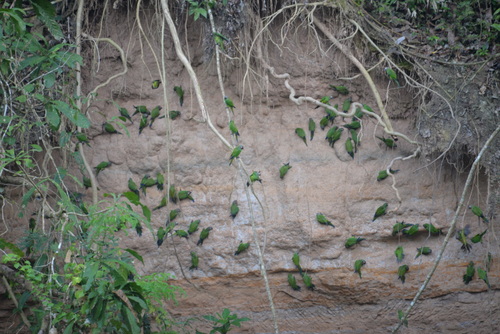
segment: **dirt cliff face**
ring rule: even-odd
[[[144,255],[145,265],[137,265],[144,274],[156,271],[173,273],[187,294],[171,311],[175,316],[187,317],[218,312],[225,307],[251,319],[240,332],[273,332],[272,319],[260,271],[251,220],[255,218],[255,232],[262,248],[281,331],[289,333],[386,332],[397,322],[397,310],[407,306],[428,274],[443,242],[444,236],[429,236],[422,224],[431,223],[447,232],[462,190],[466,174],[445,163],[432,163],[423,156],[406,161],[397,161],[392,168],[401,170],[396,174],[395,186],[402,200],[399,204],[391,178],[378,182],[377,176],[394,158],[411,154],[416,147],[400,139],[396,149],[390,149],[374,136],[384,134],[373,118],[363,117],[360,144],[353,160],[347,153],[344,146],[348,131],[330,148],[319,123],[325,112],[311,104],[296,105],[290,101],[283,81],[268,76],[242,85],[246,68],[238,61],[224,61],[223,72],[226,93],[236,104],[234,117],[244,149],[240,156],[247,172],[260,171],[262,183],[255,183],[250,198],[246,197],[246,180],[236,167],[228,165],[229,151],[202,120],[187,71],[174,56],[171,41],[167,37],[167,82],[163,82],[168,98],[168,106],[163,104],[162,89],[152,90],[149,85],[154,78],[155,64],[150,52],[133,43],[128,48],[129,73],[101,91],[101,97],[113,96],[118,104],[131,110],[133,105],[164,106],[164,110],[181,110],[181,117],[175,120],[162,119],[139,135],[137,122],[127,125],[131,136],[101,135],[97,125],[91,148],[85,148],[93,166],[104,160],[114,162],[113,166],[98,175],[101,191],[125,192],[129,176],[138,182],[144,174],[170,171],[170,182],[178,188],[191,191],[195,202],[185,201],[154,211],[153,224],[157,229],[164,224],[170,209],[181,208],[178,228],[187,229],[190,221],[200,219],[200,228],[214,227],[202,246],[196,246],[199,231],[187,239],[172,237],[158,248],[151,234],[127,237],[122,242]],[[468,286],[461,280],[469,260],[481,265],[488,251],[498,258],[498,242],[488,232],[483,243],[474,244],[471,253],[462,252],[459,242],[452,237],[439,267],[410,320],[409,332],[467,332],[475,327],[486,333],[498,327],[498,291],[488,291],[486,285],[476,277]],[[308,38],[308,31],[299,29],[291,40],[286,40],[280,51],[275,47],[268,47],[268,57],[279,73],[288,72],[298,95],[322,96],[335,95],[331,103],[341,105],[345,98],[334,94],[328,84],[346,84],[353,100],[374,106],[373,97],[362,79],[343,82],[331,78],[357,74],[347,60],[332,48],[323,56],[312,51],[316,42]],[[185,36],[189,53],[198,76],[210,118],[222,135],[229,139],[228,120],[217,78],[214,56],[208,60],[200,45],[205,35],[205,25],[191,22]],[[413,90],[390,85],[380,70],[374,76],[396,130],[420,142],[415,126],[417,102],[412,99]],[[392,236],[392,226],[398,221],[421,225],[414,237]],[[316,287],[313,292],[305,287],[291,259],[294,252],[300,253],[302,267],[312,278]],[[487,192],[481,173],[470,197],[470,204],[484,205]],[[312,141],[307,133],[307,145],[293,133],[298,126],[307,129],[309,117],[319,124]],[[459,228],[469,225],[473,236],[486,228],[466,211],[460,218]],[[150,187],[144,201],[150,206],[157,206],[164,194]],[[123,45],[127,44],[128,31],[120,25],[108,32]],[[96,103],[95,108],[109,117],[117,113],[112,104]],[[499,262],[494,260],[489,279],[494,289],[498,284]],[[344,248],[344,241],[352,235],[366,239],[351,249]],[[296,292],[287,285],[287,273],[293,273],[302,289]],[[197,252],[200,259],[199,269],[189,271],[191,250]],[[398,278],[397,270],[402,263],[410,266],[404,285]],[[238,200],[241,210],[234,220],[228,215],[232,200]],[[372,221],[376,208],[389,202],[388,214]],[[237,256],[233,253],[241,241],[251,243],[249,250]],[[356,259],[365,259],[361,278],[352,270]],[[185,91],[183,107],[173,91],[173,86],[182,86]],[[394,253],[398,244],[404,247],[405,259],[398,264]],[[317,224],[317,212],[323,213],[335,227]],[[104,60],[100,68],[116,70],[119,60]],[[417,248],[429,246],[434,251],[429,255],[416,258]],[[278,170],[285,162],[293,166],[281,180]],[[93,79],[99,83],[113,72],[104,70]],[[351,121],[338,116],[334,122],[338,127]],[[95,124],[102,123],[95,112]]]
[[[226,93],[235,103],[234,117],[244,149],[240,156],[247,172],[260,171],[262,183],[253,183],[251,197],[246,196],[247,179],[236,166],[228,163],[230,152],[202,120],[187,71],[175,56],[170,38],[166,37],[166,68],[168,81],[155,91],[149,86],[156,77],[156,63],[150,51],[130,36],[136,36],[124,14],[113,14],[117,25],[107,25],[107,34],[127,51],[128,73],[99,90],[99,98],[90,107],[90,117],[94,125],[90,131],[91,147],[84,147],[91,166],[110,160],[114,165],[98,174],[100,193],[127,191],[127,179],[132,178],[138,183],[145,174],[169,173],[169,181],[179,189],[190,190],[195,201],[172,204],[153,212],[153,225],[156,229],[164,225],[170,209],[181,208],[177,227],[186,230],[192,220],[201,219],[200,229],[211,226],[213,230],[201,246],[197,246],[199,231],[185,239],[174,236],[157,248],[153,234],[145,233],[139,238],[134,232],[122,240],[124,245],[142,254],[145,264],[136,263],[141,273],[170,272],[178,278],[172,283],[184,287],[188,296],[168,308],[174,316],[182,318],[218,312],[225,307],[251,319],[237,333],[273,333],[272,317],[259,267],[254,234],[261,245],[281,333],[386,333],[398,322],[397,310],[406,308],[429,272],[444,241],[444,235],[433,236],[424,231],[423,224],[431,223],[447,232],[461,194],[467,170],[458,170],[444,161],[434,162],[424,156],[394,163],[395,183],[389,178],[377,182],[378,171],[385,169],[394,158],[411,155],[416,146],[400,139],[395,149],[389,149],[376,137],[385,134],[373,118],[363,117],[360,144],[352,160],[343,146],[349,134],[346,128],[340,140],[331,148],[325,138],[330,125],[324,131],[318,127],[325,110],[306,103],[298,106],[290,101],[283,81],[267,76],[243,82],[247,68],[238,61],[224,60],[223,74]],[[439,266],[410,319],[410,326],[404,333],[471,332],[490,333],[499,328],[499,285],[498,242],[492,231],[468,253],[461,250],[459,241],[452,237]],[[346,97],[333,93],[328,84],[345,84],[353,101],[375,106],[371,93],[362,79],[339,81],[333,77],[352,76],[357,73],[340,53],[326,45],[324,55],[314,51],[317,41],[310,38],[309,31],[300,28],[280,48],[268,46],[268,59],[278,72],[291,74],[290,84],[301,94],[318,98],[334,94],[331,104],[342,104]],[[180,33],[198,76],[209,114],[218,131],[229,140],[228,120],[218,82],[214,57],[206,59],[202,45],[206,27],[189,19],[188,30]],[[417,141],[422,139],[415,128],[417,104],[410,89],[389,84],[381,69],[373,75],[392,119],[394,129]],[[101,122],[119,114],[110,99],[133,112],[133,105],[164,106],[162,111],[179,110],[182,116],[174,120],[161,119],[138,135],[139,116],[126,125],[130,136],[102,134]],[[121,69],[115,50],[105,47],[101,50],[100,71],[95,73],[88,64],[84,76],[88,90]],[[464,285],[462,277],[470,260],[482,266],[488,251],[494,258],[489,276],[492,291],[476,275],[469,285]],[[467,203],[485,207],[488,192],[486,179],[481,171]],[[471,236],[481,232],[487,227],[467,210],[459,218],[458,228],[470,227]],[[295,251],[300,254],[302,268],[312,277],[315,290],[306,289],[292,260]],[[392,235],[392,226],[399,221],[420,225],[415,236]],[[158,205],[165,193],[150,187],[142,201],[150,207]],[[191,251],[196,251],[201,261],[198,270],[189,270]],[[352,235],[366,239],[348,250],[343,243]],[[296,277],[301,290],[296,292],[288,286],[287,276],[290,272]],[[376,209],[385,202],[389,204],[387,214],[372,221]],[[366,260],[361,279],[352,267],[358,258]],[[404,285],[398,277],[398,267],[403,264],[410,266]],[[234,220],[230,218],[229,207],[237,199],[241,210]],[[321,225],[315,220],[318,212],[323,213],[335,227]],[[249,250],[235,257],[234,252],[241,241],[250,243]],[[185,93],[183,106],[173,91],[173,86],[183,86]],[[318,126],[311,141],[306,127],[312,117]],[[405,257],[400,264],[393,253],[398,245],[404,246]],[[417,248],[426,246],[432,249],[431,255],[416,258]],[[307,146],[294,132],[299,126],[307,130]],[[285,162],[293,166],[281,180],[278,170]],[[339,127],[352,121],[338,116],[333,123]],[[168,104],[163,101],[163,86],[167,92]],[[491,230],[498,224],[492,219]]]

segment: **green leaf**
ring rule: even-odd
[[[36,144],[31,144],[32,150],[35,152],[41,152],[44,150],[41,148],[42,147]]]
[[[15,100],[21,103],[25,103],[27,100],[27,96],[25,95],[21,95],[17,97],[16,96]]]
[[[140,333],[140,329],[138,325],[137,326],[137,321],[135,317],[132,313],[130,309],[124,304],[122,306],[122,315],[124,315],[125,324],[126,324],[131,333]]]
[[[22,310],[24,307],[24,306],[28,300],[31,296],[31,292],[27,291],[25,291],[21,296],[18,301],[18,305],[17,308],[18,310]]]
[[[123,249],[126,251],[131,254],[131,255],[137,259],[143,264],[144,264],[143,259],[143,258],[139,253],[134,250],[130,249]]]
[[[30,200],[36,189],[37,188],[33,187],[27,191],[22,198],[22,205],[23,209],[27,205],[29,200]]]
[[[56,77],[55,72],[50,72],[44,76],[44,86],[47,88],[52,88],[55,83]]]
[[[72,108],[66,103],[62,101],[58,100],[54,100],[56,101],[51,101],[51,102],[57,110],[64,114],[69,120],[77,126],[84,128],[88,128],[91,124],[87,117],[81,113],[77,110]]]
[[[142,309],[147,310],[148,308],[147,303],[142,298],[130,295],[127,295],[128,299],[137,303]]]
[[[99,263],[97,262],[87,262],[82,276],[88,280],[84,286],[83,285],[84,291],[88,291],[91,288],[94,281],[99,268]]]
[[[29,93],[33,92],[33,91],[35,87],[35,85],[33,84],[28,84],[23,87],[23,88],[25,92]]]
[[[20,71],[28,67],[32,67],[40,65],[41,63],[47,59],[45,56],[33,56],[26,58],[20,62],[17,70]]]
[[[499,31],[500,31],[500,24],[491,24],[491,27]]]
[[[215,317],[211,315],[206,315],[202,317],[205,318],[207,320],[215,322],[219,322],[219,320]]]
[[[7,124],[11,121],[12,117],[8,116],[0,116],[0,124]]]
[[[32,0],[31,3],[39,20],[44,24],[56,40],[61,40],[64,36],[59,25],[55,20],[55,16],[56,14],[55,9],[49,0]]]
[[[68,324],[65,329],[63,333],[64,334],[72,334],[73,332],[73,328],[74,322],[77,320],[74,320]],[[82,290],[78,290],[75,294],[75,295],[80,291]]]
[[[61,120],[59,112],[51,105],[49,104],[50,105],[46,105],[46,117],[49,124],[52,128],[56,130],[59,129],[60,123],[61,125]]]
[[[62,147],[64,147],[70,140],[72,136],[72,134],[68,132],[64,131],[62,131],[59,138],[59,145]]]

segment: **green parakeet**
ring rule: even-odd
[[[295,131],[295,132],[297,135],[298,136],[303,140],[307,147],[306,135],[304,129],[300,128],[296,128]]]
[[[301,289],[297,284],[295,276],[293,274],[289,273],[288,276],[288,282],[290,286],[292,289],[297,291]]]
[[[80,132],[75,132],[75,136],[79,143],[86,144],[90,147],[92,146],[89,144],[89,140],[87,136],[84,133]]]
[[[285,163],[282,167],[281,166],[279,170],[280,178],[281,179],[283,179],[286,174],[287,174],[288,170],[292,168],[293,167],[288,164],[290,163]]]
[[[149,127],[151,128],[156,119],[160,116],[160,112],[162,108],[161,106],[157,106],[151,110],[151,121]]]
[[[231,134],[235,136],[235,137],[238,142],[238,136],[240,135],[238,130],[233,120],[232,119],[229,123],[229,128],[231,132]]]
[[[408,229],[406,229],[402,230],[402,234],[406,235],[407,236],[411,236],[415,235],[418,231],[419,227],[419,224],[414,224]]]
[[[315,128],[316,130],[316,125],[315,121],[311,118],[309,118],[308,129],[309,127],[310,135],[310,141],[312,141],[314,136]]]
[[[343,130],[343,128],[339,128],[335,126],[328,131],[325,139],[328,141],[330,146],[333,147],[334,147],[335,142],[339,140],[342,134]]]
[[[251,183],[252,184],[257,181],[261,183],[262,183],[262,181],[260,177],[261,173],[256,171],[253,171],[251,175],[249,177],[249,182],[248,180],[247,185],[248,187]]]
[[[102,125],[103,128],[107,133],[112,134],[121,134],[121,132],[117,131],[111,123],[105,122]]]
[[[320,98],[319,102],[323,103],[324,104],[328,104],[329,106],[329,101],[334,97],[332,96],[322,96],[324,97]],[[314,108],[316,109],[322,106],[318,105]]]
[[[239,145],[235,147],[232,152],[229,159],[229,165],[231,165],[234,159],[235,159],[239,156],[241,152],[244,149],[243,145]]]
[[[398,277],[402,282],[404,285],[406,279],[405,275],[409,270],[409,266],[407,265],[401,265],[398,269]]]
[[[316,219],[318,223],[325,225],[331,226],[332,227],[336,227],[321,213],[317,213],[316,215]]]
[[[425,223],[427,224],[423,224],[424,229],[429,233],[432,235],[437,235],[444,234],[442,230],[437,228],[431,223]]]
[[[153,212],[154,211],[158,210],[166,206],[167,204],[167,199],[166,197],[162,197],[161,201],[159,205],[153,208]]]
[[[343,102],[342,109],[343,112],[346,113],[348,112],[352,103],[352,98],[348,97],[350,98],[348,98]]]
[[[96,176],[103,170],[111,166],[112,164],[112,163],[108,161],[104,161],[100,163],[95,167],[96,171]]]
[[[169,111],[169,118],[172,120],[174,120],[181,115],[181,112],[176,110],[173,110]]]
[[[238,200],[234,200],[231,205],[230,210],[230,216],[232,217],[233,221],[234,219],[237,215],[239,212]]]
[[[349,94],[349,90],[344,86],[337,86],[329,84],[330,88],[334,90],[340,94],[343,95],[347,95]]]
[[[178,195],[178,198],[180,201],[188,199],[192,201],[193,202],[195,201],[193,197],[191,195],[191,191],[181,190],[180,190],[177,195]]]
[[[210,231],[214,228],[210,227],[206,227],[208,228],[204,228],[200,233],[199,239],[197,243],[197,245],[202,245],[205,239],[207,239],[210,233]]]
[[[174,229],[177,224],[176,222],[166,222],[165,234],[171,233],[170,232]]]
[[[394,252],[397,260],[397,262],[401,262],[404,258],[404,250],[402,246],[398,246]]]
[[[367,105],[365,104],[363,104],[363,109],[370,112],[373,112],[373,109]]]
[[[381,181],[387,178],[389,175],[387,171],[388,170],[380,170],[377,177],[377,181]],[[400,170],[393,170],[391,169],[389,170],[391,174],[395,174]]]
[[[467,286],[473,278],[475,271],[474,262],[470,261],[466,269],[466,273],[463,276],[463,281]]]
[[[179,102],[180,106],[183,106],[184,98],[184,91],[181,86],[174,86],[173,90],[177,95],[179,98]]]
[[[489,221],[484,215],[481,209],[477,206],[470,205],[469,208],[472,212],[475,215],[480,218],[482,218],[485,223],[489,223]]]
[[[162,173],[158,172],[156,176],[156,181],[157,189],[161,191],[164,189],[164,185],[165,181],[164,177]]]
[[[354,116],[353,114],[352,122],[359,121],[363,118],[364,114],[361,109],[360,107],[357,107]]]
[[[383,205],[377,208],[373,218],[372,221],[372,222],[376,220],[378,218],[386,214],[387,206],[388,208],[388,203],[384,203]]]
[[[467,227],[466,228],[458,230],[456,234],[456,239],[462,243],[461,249],[465,252],[471,252],[469,251],[473,248],[472,247],[468,242],[467,235],[468,237],[469,231]]]
[[[337,114],[334,110],[325,108],[326,116],[327,120],[332,124],[337,116]],[[337,107],[337,105],[334,106]]]
[[[377,136],[374,136],[383,142],[386,146],[390,148],[394,148],[397,147],[397,146],[394,140],[390,138],[381,137]]]
[[[122,117],[125,119],[128,119],[133,125],[133,121],[127,109],[123,107],[121,107],[118,109],[121,116]]]
[[[181,210],[177,208],[177,209],[172,210],[169,212],[169,216],[167,221],[166,222],[167,224],[175,220],[181,211]]]
[[[396,235],[404,229],[408,227],[410,227],[414,225],[412,224],[405,223],[404,221],[402,222],[395,222],[397,223],[393,225],[392,236],[394,236]]]
[[[161,80],[154,80],[151,85],[152,89],[158,89],[161,83]]]
[[[245,251],[249,248],[250,244],[251,243],[246,243],[240,242],[240,243],[235,253],[234,254],[235,256],[240,254],[241,253]]]
[[[175,235],[179,237],[188,239],[189,237],[189,233],[184,230],[176,230],[174,233]]]
[[[166,235],[166,231],[165,230],[163,227],[160,227],[157,231],[157,245],[159,248],[162,244]]]
[[[296,252],[295,252],[292,257],[292,260],[294,264],[297,268],[299,270],[299,274],[302,276],[303,276],[303,272],[302,269],[300,265],[300,257],[298,253]]]
[[[433,252],[432,251],[430,247],[420,247],[422,248],[417,248],[417,254],[415,258],[417,258],[421,255],[429,255]]]
[[[398,312],[398,319],[403,322],[401,323],[406,327],[408,327],[408,320],[403,318],[405,317],[405,313],[401,310],[396,311]]]
[[[488,288],[488,289],[492,289],[491,288],[488,277],[487,273],[488,272],[483,269],[479,267],[477,269],[478,277],[483,280],[486,284]]]
[[[148,117],[146,116],[142,116],[140,120],[139,129],[139,135],[141,134],[143,130],[147,127],[148,123]]]
[[[352,236],[347,239],[345,243],[345,248],[350,248],[364,240],[365,240],[364,238]]]
[[[471,242],[473,243],[477,243],[482,242],[482,236],[483,238],[484,234],[486,234],[488,230],[487,229],[481,233],[477,234],[473,237],[471,238]]]
[[[170,199],[173,203],[177,203],[178,197],[177,192],[175,188],[175,185],[171,185],[169,188],[169,197]]]
[[[312,282],[312,278],[306,273],[305,272],[302,276],[304,284],[308,289],[313,290],[315,289],[315,286]]]
[[[399,81],[398,81],[396,72],[390,68],[389,67],[385,67],[385,71],[390,80],[396,83],[399,88],[400,86]]]
[[[188,234],[192,234],[196,232],[198,229],[200,222],[200,220],[193,220],[195,221],[191,221],[189,226],[188,229]]]
[[[320,126],[321,130],[324,130],[326,126],[328,126],[329,119],[327,118],[329,117],[323,117],[320,121]]]
[[[354,158],[354,149],[352,139],[351,137],[348,137],[345,143],[345,148],[347,152],[351,157],[353,160]]]
[[[193,251],[190,252],[191,258],[191,267],[189,269],[191,270],[198,269],[199,261],[198,255]]]
[[[366,261],[362,259],[359,259],[355,261],[354,266],[354,272],[359,274],[359,278],[362,278],[361,267],[366,264]]]
[[[351,130],[356,130],[360,128],[361,128],[361,124],[360,121],[354,121],[348,124],[343,125],[343,127],[348,129]]]
[[[224,98],[224,102],[227,108],[229,108],[232,113],[234,114],[234,109],[236,108],[232,100],[226,96]]]
[[[214,41],[219,47],[223,52],[224,50],[224,42],[229,40],[225,37],[225,36],[219,33],[215,32],[213,33]]]
[[[146,188],[156,185],[156,181],[155,179],[150,177],[149,174],[146,174],[141,180],[140,184],[140,188],[143,192],[144,195],[146,195]]]
[[[91,179],[85,176],[83,176],[83,184],[86,190],[87,189],[92,187]]]
[[[132,106],[135,108],[135,112],[131,115],[133,116],[137,114],[137,113],[141,113],[144,116],[148,116],[150,113],[147,108],[146,106],[142,105],[138,106]]]

